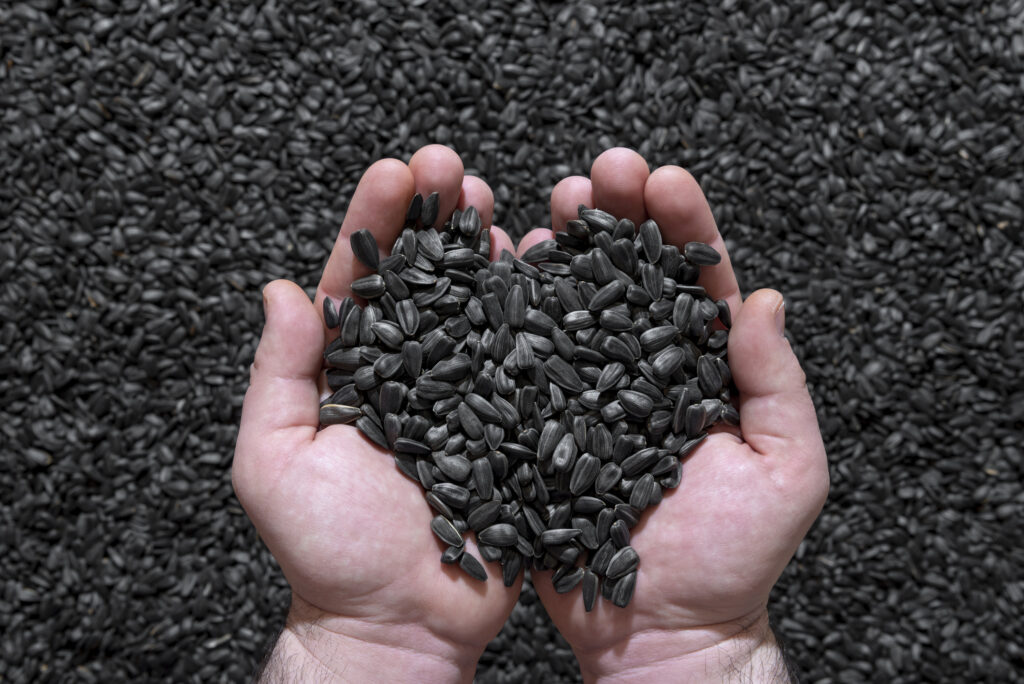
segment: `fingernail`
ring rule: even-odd
[[[775,311],[775,321],[778,332],[780,336],[784,336],[785,326],[785,300],[781,296]]]

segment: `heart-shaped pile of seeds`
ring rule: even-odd
[[[624,608],[635,589],[639,557],[630,544],[630,531],[646,508],[661,501],[663,488],[677,487],[683,474],[680,459],[699,445],[715,422],[738,424],[739,414],[730,401],[731,376],[726,360],[730,313],[725,301],[712,301],[697,281],[702,266],[717,264],[721,256],[707,244],[665,245],[658,225],[648,220],[636,229],[632,221],[582,206],[565,231],[530,248],[520,260],[507,252],[491,263],[489,237],[475,208],[457,211],[437,230],[438,195],[415,197],[389,257],[381,257],[373,234],[362,229],[350,236],[353,253],[374,272],[351,283],[352,292],[369,303],[323,300],[326,325],[341,331],[326,349],[327,379],[333,394],[320,408],[321,424],[354,423],[369,439],[393,453],[399,470],[422,485],[436,514],[429,527],[447,546],[440,561],[459,564],[472,578],[487,579],[482,564],[464,548],[464,533],[474,530],[482,558],[502,563],[504,584],[510,586],[526,565],[553,570],[554,588],[563,594],[582,582],[585,609],[591,611],[598,593]]]

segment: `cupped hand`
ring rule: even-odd
[[[423,657],[423,676],[434,666],[457,663],[464,671],[453,678],[463,680],[488,641],[498,633],[516,600],[520,587],[504,588],[497,564],[484,563],[490,581],[474,581],[457,567],[440,564],[442,545],[428,528],[432,514],[419,485],[399,473],[390,454],[365,439],[353,425],[334,425],[318,431],[320,391],[324,346],[337,332],[324,329],[322,298],[338,300],[350,294],[351,281],[369,272],[353,257],[348,238],[357,229],[369,228],[383,250],[388,250],[401,231],[412,195],[439,192],[441,217],[471,205],[479,210],[484,228],[490,227],[494,195],[481,179],[464,175],[460,158],[448,148],[434,145],[419,150],[408,163],[385,159],[368,168],[357,187],[313,301],[294,282],[274,281],[263,290],[266,323],[251,371],[251,384],[246,394],[232,472],[236,494],[293,588],[293,603],[287,626],[306,651],[334,673],[333,653],[346,655],[336,667],[354,677],[362,666],[371,666],[379,676],[407,656]],[[496,228],[492,232],[492,254],[512,248],[508,236]]]
[[[696,181],[683,169],[671,165],[650,172],[644,159],[632,151],[614,148],[596,158],[589,178],[567,177],[554,188],[551,198],[552,227],[563,231],[567,220],[576,217],[578,204],[600,208],[638,224],[649,218],[658,222],[666,242],[680,247],[693,240],[709,243],[724,257],[718,266],[703,268],[700,282],[712,298],[728,300],[733,320],[727,356],[739,395],[740,430],[718,429],[684,461],[681,485],[666,492],[662,503],[646,510],[630,539],[641,560],[633,600],[625,610],[599,599],[592,613],[585,613],[579,588],[565,595],[556,594],[546,573],[539,573],[534,585],[547,611],[580,660],[585,680],[695,681],[715,675],[717,665],[741,666],[746,655],[771,641],[766,606],[770,590],[821,509],[829,486],[825,450],[801,367],[783,335],[784,312],[782,295],[772,290],[759,290],[743,302],[729,257],[706,200]],[[519,245],[519,254],[552,234],[540,228],[527,235]]]

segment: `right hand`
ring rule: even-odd
[[[491,580],[483,584],[466,576],[458,567],[442,565],[439,559],[443,547],[428,528],[433,514],[419,485],[397,472],[392,456],[363,437],[354,425],[333,425],[319,431],[319,389],[325,341],[338,333],[324,329],[322,302],[327,295],[336,301],[350,294],[350,282],[367,271],[353,256],[348,238],[356,229],[368,228],[386,251],[399,235],[413,193],[439,192],[441,217],[470,204],[478,208],[485,229],[490,226],[494,195],[482,180],[464,176],[462,162],[453,151],[433,144],[418,151],[407,165],[395,159],[380,160],[366,171],[357,187],[313,303],[298,285],[284,280],[270,283],[264,291],[266,322],[251,371],[251,383],[245,398],[232,472],[236,495],[279,564],[294,593],[291,611],[276,652],[293,667],[308,666],[307,677],[344,673],[347,681],[471,681],[477,658],[504,623],[517,599],[520,585],[504,588],[499,565],[483,564]],[[492,230],[492,255],[512,246],[506,234]],[[471,538],[466,547],[478,554]]]
[[[692,239],[708,243],[724,256],[720,265],[704,268],[700,282],[714,299],[727,299],[733,317],[728,358],[740,401],[740,431],[717,430],[684,461],[682,483],[645,514],[631,533],[631,544],[640,556],[637,585],[630,605],[623,610],[600,598],[592,612],[585,613],[579,589],[565,595],[556,594],[546,572],[533,584],[546,610],[577,655],[585,680],[689,681],[717,676],[715,668],[727,659],[736,668],[773,641],[768,628],[766,606],[770,590],[818,514],[827,495],[829,478],[825,451],[803,371],[784,336],[783,296],[772,290],[759,290],[743,302],[726,249],[704,196],[694,178],[680,167],[666,166],[649,173],[645,160],[633,151],[618,148],[601,154],[592,165],[591,178],[567,177],[554,188],[551,199],[552,227],[563,231],[567,220],[575,217],[578,204],[600,208],[639,224],[648,217],[657,221],[666,242],[681,247]],[[519,253],[552,234],[547,230],[534,230],[521,241]]]

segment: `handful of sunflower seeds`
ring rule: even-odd
[[[520,260],[507,252],[490,262],[490,240],[476,209],[456,210],[439,230],[437,193],[424,199],[417,194],[407,212],[405,228],[385,258],[370,231],[359,230],[350,237],[353,254],[374,273],[352,282],[351,291],[369,303],[323,300],[326,325],[341,331],[325,350],[328,383],[334,393],[320,408],[321,425],[353,422],[371,441],[392,452],[399,470],[422,485],[435,515],[429,527],[446,546],[441,562],[456,563],[473,578],[487,580],[482,563],[464,548],[464,533],[473,529],[482,558],[501,562],[504,584],[511,587],[522,568],[552,569],[555,590],[564,594],[582,583],[585,610],[591,611],[598,593],[622,608],[631,601],[640,559],[630,544],[630,531],[645,509],[660,502],[663,490],[680,484],[683,458],[697,447],[717,421],[738,425],[739,414],[730,401],[731,376],[726,358],[730,312],[725,300],[713,301],[697,282],[702,266],[718,264],[721,255],[704,243],[690,242],[682,250],[666,243],[653,220],[640,225],[582,205],[566,231],[529,248]]]

